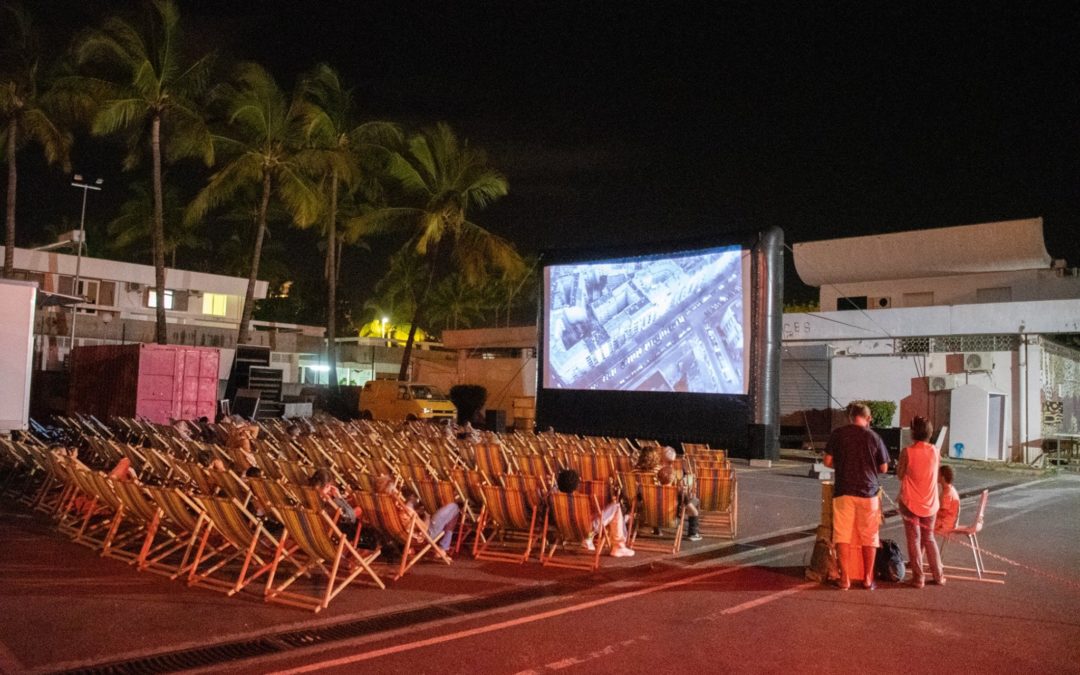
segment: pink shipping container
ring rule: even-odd
[[[73,353],[68,403],[68,411],[94,415],[103,420],[113,417],[144,417],[156,423],[167,423],[172,419],[194,419],[204,416],[214,420],[217,402],[220,353],[216,348],[147,344],[76,347]]]

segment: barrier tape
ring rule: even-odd
[[[1024,570],[1031,572],[1035,574],[1058,582],[1075,590],[1080,591],[1080,583],[1020,562],[1011,559],[988,550],[980,546],[980,550],[983,555]],[[974,547],[968,542],[956,538],[956,543],[969,549],[974,551]]]

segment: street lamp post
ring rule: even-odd
[[[82,297],[79,289],[81,270],[81,260],[85,243],[85,220],[87,201],[87,195],[89,190],[101,191],[104,180],[100,178],[95,179],[93,183],[85,182],[81,174],[74,174],[71,185],[83,191],[78,242],[76,267],[72,290],[73,295],[78,295]],[[69,355],[73,352],[74,346],[77,310],[77,305],[72,305],[72,311],[71,330],[69,346]]]

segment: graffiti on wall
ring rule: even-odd
[[[1042,435],[1063,434],[1080,434],[1080,352],[1058,347],[1043,346],[1041,362],[1041,375]]]

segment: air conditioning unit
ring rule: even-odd
[[[892,302],[890,297],[883,296],[879,297],[869,297],[867,305],[868,309],[884,309],[892,307]]]
[[[992,353],[986,352],[973,352],[965,354],[964,361],[964,368],[966,372],[987,372],[992,371],[994,366]]]
[[[932,392],[945,391],[953,389],[963,383],[961,378],[954,375],[941,375],[937,376],[930,376],[928,379],[929,390]]]
[[[128,292],[140,292],[144,289],[144,285],[136,282],[127,282],[125,287]]]

